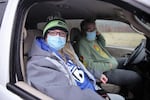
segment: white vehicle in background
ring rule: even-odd
[[[143,78],[144,82],[145,82],[144,87],[144,91],[142,91],[143,100],[150,100],[149,92],[150,90],[150,57],[150,3],[146,0],[0,0],[0,60],[0,98],[3,100],[14,100],[27,99],[31,100],[46,99],[53,99],[37,90],[26,83],[26,74],[25,69],[28,55],[27,54],[29,50],[32,43],[33,38],[39,34],[40,35],[42,29],[47,17],[54,14],[57,12],[68,22],[70,30],[73,27],[80,27],[79,24],[82,19],[87,18],[93,17],[98,20],[117,21],[124,23],[130,26],[135,30],[143,35],[144,39],[135,49],[124,48],[120,46],[112,45],[107,47],[110,52],[116,57],[125,56],[129,57],[125,64],[127,66],[134,65]]]

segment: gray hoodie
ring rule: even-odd
[[[33,43],[29,57],[30,58],[27,64],[27,80],[29,84],[45,94],[55,99],[56,100],[104,100],[102,97],[92,90],[88,89],[81,90],[77,85],[72,76],[70,72],[68,71],[67,66],[64,61],[59,58],[53,51],[49,51],[49,52],[42,49],[41,48],[37,43],[36,38]],[[98,88],[95,84],[95,80],[93,76],[88,72],[80,62],[78,62],[83,68],[85,72],[89,77],[92,81],[95,86],[95,89],[99,89]]]

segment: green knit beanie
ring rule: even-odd
[[[43,33],[43,37],[45,35],[48,30],[59,29],[64,31],[67,32],[67,35],[69,31],[68,30],[67,24],[65,23],[66,22],[59,19],[55,19],[50,21],[49,21],[44,28]]]

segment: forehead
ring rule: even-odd
[[[96,27],[95,23],[91,23],[87,24],[87,30],[94,30]]]

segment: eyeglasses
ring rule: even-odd
[[[66,37],[67,33],[63,31],[59,30],[48,30],[48,34],[54,36],[58,35],[62,37]]]

